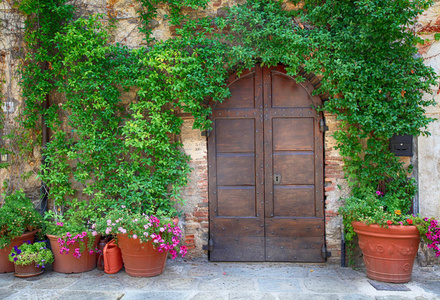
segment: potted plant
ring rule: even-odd
[[[403,214],[397,203],[402,203],[392,195],[386,195],[379,191],[368,194],[361,198],[353,196],[345,199],[345,205],[338,211],[343,215],[347,241],[352,241],[356,233],[359,239],[359,246],[362,251],[368,277],[375,280],[396,283],[404,283],[410,280],[414,262],[419,246],[420,238],[424,239],[428,246],[436,251],[436,255],[440,256],[440,228],[437,220],[425,218],[419,216]]]
[[[183,245],[179,246],[181,239],[181,230],[173,219],[165,216],[157,216],[140,213],[135,213],[123,206],[121,209],[114,210],[107,214],[104,218],[100,218],[96,223],[96,229],[100,234],[112,235],[116,237],[117,243],[121,250],[124,264],[127,274],[139,277],[150,277],[160,275],[163,271],[165,267],[168,252],[174,260],[180,254],[183,258],[187,252],[186,246]]]
[[[17,190],[16,192],[5,197],[4,202],[0,209],[0,272],[2,273],[14,271],[14,264],[8,260],[9,254],[14,246],[18,246],[27,240],[33,242],[37,231],[43,229],[44,225],[42,217],[35,209],[31,201],[26,196],[22,190]]]
[[[62,273],[76,273],[90,271],[96,267],[98,248],[99,236],[97,232],[91,228],[91,225],[88,219],[84,218],[84,211],[72,207],[63,215],[56,215],[54,211],[50,211],[45,214],[45,218],[47,225],[47,236],[54,254],[55,259],[52,267],[54,271]]]
[[[25,278],[39,275],[43,272],[47,264],[53,263],[54,258],[51,250],[46,247],[46,242],[42,241],[32,244],[29,240],[20,246],[14,246],[9,256],[9,261],[13,262],[15,267],[15,271],[14,275],[17,277]]]

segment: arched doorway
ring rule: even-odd
[[[274,261],[323,262],[322,251],[325,241],[324,233],[323,170],[323,135],[320,131],[322,116],[313,107],[321,104],[320,98],[311,96],[313,85],[306,83],[300,84],[287,74],[283,66],[269,68],[257,66],[238,77],[233,74],[229,80],[231,97],[222,103],[213,104],[213,128],[208,138],[209,216],[210,224],[210,261]]]

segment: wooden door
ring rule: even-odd
[[[210,234],[210,261],[289,261],[318,262],[323,261],[322,254],[324,243],[323,186],[323,147],[322,134],[319,129],[321,117],[311,105],[319,105],[319,98],[311,96],[311,85],[296,83],[294,79],[286,75],[283,66],[269,68],[255,68],[242,74],[239,78],[234,75],[229,80],[231,97],[223,102],[213,104],[213,128],[208,139]]]

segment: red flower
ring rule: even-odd
[[[393,221],[389,220],[388,219],[386,223],[388,224],[386,225],[392,225],[393,223]]]
[[[411,219],[407,219],[407,223],[411,225],[412,223],[413,225],[413,220]]]

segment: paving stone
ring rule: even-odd
[[[376,296],[376,300],[414,300],[414,297],[410,296],[407,297],[399,295],[387,295],[383,296]]]
[[[309,271],[308,269],[307,276],[308,277],[331,277],[340,276],[335,268],[317,267],[315,268],[311,267]]]
[[[31,300],[39,300],[56,299],[58,296],[57,292],[55,291],[44,290],[37,293],[33,290],[20,290],[19,292],[12,295],[6,298],[5,300],[24,300],[22,299]]]
[[[298,293],[302,292],[299,282],[297,279],[258,279],[259,291],[262,292],[293,292]]]
[[[33,285],[32,282],[28,282],[24,280],[19,280],[21,281],[17,281],[12,284],[9,288],[16,289],[24,289],[29,287]]]
[[[9,288],[0,288],[0,299],[4,299],[18,292],[18,290],[16,290]]]
[[[147,286],[148,282],[153,281],[153,279],[149,278],[145,278],[126,276],[128,277],[120,277],[120,282],[125,289],[141,289]]]
[[[121,299],[124,295],[124,293],[120,292],[97,292],[90,290],[92,291],[74,291],[76,292],[68,291],[64,291],[59,294],[55,299],[64,300],[71,300],[69,299],[76,300],[110,300],[115,299],[113,300]],[[50,298],[53,299],[55,298]]]
[[[359,294],[348,294],[350,295],[345,295],[341,298],[344,300],[371,300],[376,298],[372,296],[368,296]]]
[[[1,274],[0,277],[0,288],[8,287],[8,286],[12,285],[17,278],[11,273],[9,274]]]
[[[221,275],[223,272],[223,268],[221,267],[217,264],[199,264],[195,263],[197,264],[192,264],[187,273],[189,277],[190,276],[196,276],[194,277],[204,276],[209,276],[207,277],[217,276]]]
[[[308,278],[303,281],[305,286],[308,291],[316,293],[358,293],[357,288],[347,281],[340,280],[330,277],[317,277],[315,278]]]
[[[226,293],[215,293],[215,294],[208,292],[201,292],[189,297],[188,300],[224,300],[228,299],[228,294]]]
[[[424,281],[419,284],[419,285],[421,288],[431,293],[438,295],[440,295],[440,281]]]
[[[265,267],[261,268],[257,267],[254,268],[250,267],[243,267],[237,266],[235,267],[225,268],[223,273],[227,276],[247,277],[251,276],[255,278],[304,278],[308,276],[308,270],[303,268],[295,267],[274,267],[276,268]]]
[[[177,277],[169,278],[164,278],[161,276],[154,280],[148,281],[146,285],[142,290],[189,290],[196,289],[199,282],[199,280],[195,278],[175,278]]]
[[[116,290],[120,290],[122,289],[122,285],[119,279],[117,278],[102,277],[100,278],[82,278],[76,281],[76,282],[67,288],[70,290],[86,290],[101,291]]]
[[[123,297],[118,299],[127,300],[144,300],[149,299],[154,300],[158,299],[163,300],[181,300],[188,299],[188,298],[190,294],[189,292],[182,292],[164,291],[160,292],[154,291],[146,292],[148,291],[142,292],[137,292],[131,291],[126,293]]]
[[[355,270],[349,267],[342,267],[340,268],[339,268],[335,271],[338,273],[339,277],[347,280],[349,279],[353,279],[366,278],[366,274],[362,272]]]
[[[149,278],[130,277],[123,271],[113,274],[108,274],[95,270],[90,272],[75,274],[63,274],[48,270],[42,275],[26,279],[15,278],[12,274],[0,274],[0,299],[14,300],[31,299],[81,299],[109,299],[128,300],[132,299],[199,300],[277,300],[374,300],[440,300],[440,280],[435,280],[436,277],[431,275],[432,280],[426,280],[424,274],[415,272],[411,281],[406,285],[412,291],[377,291],[369,282],[364,273],[347,268],[336,267],[332,265],[326,266],[319,264],[259,263],[230,263],[188,262],[179,261],[169,264],[162,275]],[[434,271],[436,276],[440,272]]]
[[[205,280],[200,282],[198,286],[199,290],[206,291],[206,290],[213,291],[256,291],[256,284],[254,280],[249,278],[231,277],[223,277],[219,278],[214,278]]]
[[[78,279],[70,278],[65,278],[59,277],[55,279],[54,278],[46,277],[39,281],[34,283],[31,289],[50,289],[52,290],[63,289],[75,283]]]
[[[278,298],[272,294],[268,293],[252,292],[230,292],[229,295],[228,299],[231,300],[242,300],[240,299],[247,300],[274,300]]]
[[[328,294],[329,295],[309,294],[299,294],[285,293],[281,293],[279,294],[278,295],[278,299],[281,300],[337,300],[339,299],[338,295],[334,295]]]

